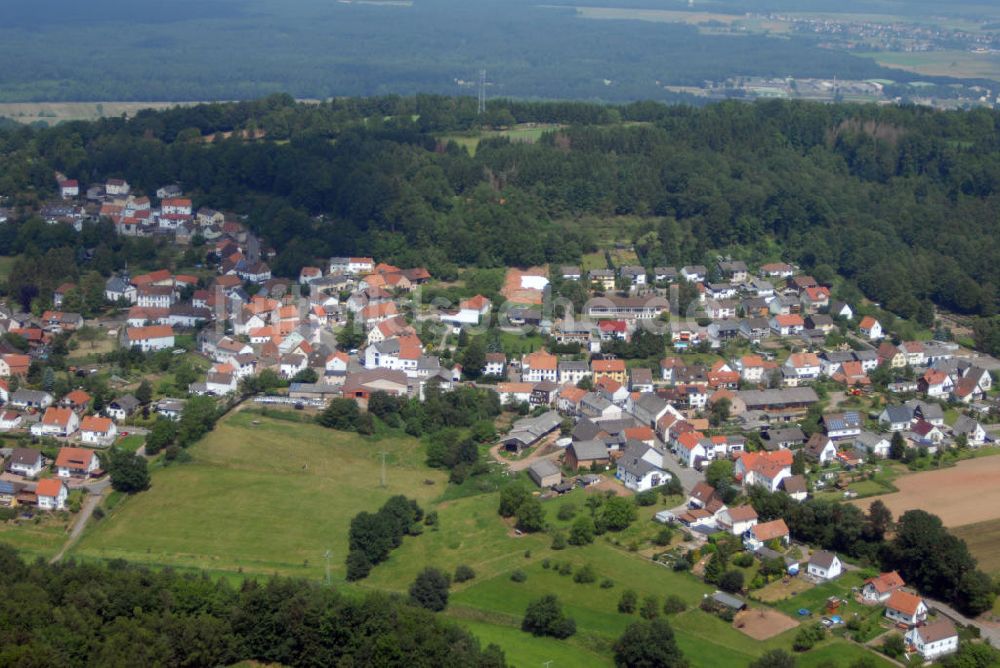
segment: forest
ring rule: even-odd
[[[903,317],[928,321],[931,303],[962,314],[995,315],[1000,281],[1000,235],[996,235],[1000,170],[1000,112],[940,112],[922,108],[816,104],[776,101],[752,104],[730,102],[699,108],[645,102],[626,105],[493,101],[484,117],[476,117],[474,99],[425,96],[341,100],[307,105],[279,95],[248,103],[206,105],[139,114],[136,118],[67,123],[51,129],[0,129],[0,192],[27,209],[54,194],[54,169],[87,183],[121,175],[145,193],[171,182],[180,182],[199,204],[237,212],[279,252],[272,268],[278,275],[297,276],[300,267],[333,255],[371,255],[405,266],[425,265],[439,278],[453,278],[459,268],[572,263],[598,248],[599,236],[626,216],[639,222],[632,241],[644,265],[712,264],[718,253],[730,253],[752,262],[780,259],[797,263],[825,283],[837,280]],[[86,230],[80,234],[24,216],[0,229],[0,254],[19,253],[52,283],[63,273],[95,268],[104,274],[136,255],[154,260],[159,252],[149,239],[125,242]],[[488,126],[506,127],[517,123],[559,124],[533,144],[501,137],[483,138],[473,156],[448,137]],[[202,139],[212,133],[242,128],[264,129],[267,140]],[[41,258],[54,250],[83,260],[52,265]]]
[[[0,666],[85,666],[169,665],[184,666],[231,665],[245,660],[290,666],[319,665],[384,666],[389,665],[432,666],[441,665],[499,668],[506,665],[502,651],[494,645],[483,649],[471,634],[427,611],[405,604],[401,598],[378,594],[347,598],[335,590],[299,580],[275,578],[263,583],[247,580],[237,587],[201,574],[179,574],[169,569],[154,571],[117,561],[96,565],[71,562],[53,566],[40,561],[26,565],[9,546],[0,545]]]
[[[662,84],[700,86],[705,80],[722,81],[730,77],[765,76],[916,81],[915,75],[878,66],[872,60],[820,47],[817,39],[805,36],[703,35],[695,25],[635,21],[596,21],[578,18],[573,8],[529,0],[417,0],[411,3],[335,2],[324,0],[214,0],[173,2],[168,13],[152,1],[94,0],[90,2],[6,0],[0,38],[0,101],[151,101],[243,100],[284,91],[301,98],[362,95],[471,92],[481,67],[488,71],[490,97],[559,98],[609,101],[698,99],[665,91]],[[740,12],[761,7],[756,2],[729,2],[721,11]],[[600,0],[602,6],[643,6],[633,0]],[[949,78],[921,77],[922,81],[945,83]],[[817,8],[834,3],[811,2]]]

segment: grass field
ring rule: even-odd
[[[499,643],[513,666],[536,666],[550,660],[553,666],[612,665],[612,643],[636,616],[617,613],[617,601],[627,587],[662,602],[668,593],[683,597],[690,609],[672,618],[680,645],[695,668],[745,664],[771,647],[790,648],[794,630],[759,643],[721,620],[696,609],[703,595],[714,589],[689,574],[675,572],[623,547],[633,541],[642,541],[657,530],[650,517],[661,505],[641,509],[639,522],[622,534],[602,536],[592,545],[553,551],[549,535],[516,535],[496,511],[499,494],[492,492],[441,500],[446,490],[442,473],[425,469],[420,444],[415,439],[393,436],[374,441],[313,426],[240,411],[225,418],[209,436],[192,448],[193,462],[154,470],[152,489],[118,504],[74,547],[73,556],[91,559],[124,558],[134,562],[204,569],[213,575],[236,581],[241,573],[264,576],[275,573],[321,579],[324,573],[323,551],[333,550],[332,573],[338,584],[352,591],[378,590],[404,593],[419,571],[430,564],[450,573],[461,563],[473,567],[475,579],[453,586],[447,615],[487,642]],[[417,498],[426,510],[437,510],[440,522],[417,537],[410,537],[364,580],[351,586],[342,583],[349,519],[361,510],[375,510],[388,496],[398,493]],[[578,625],[578,634],[565,641],[535,638],[518,629],[527,603],[547,593],[556,593]],[[816,666],[829,659],[842,666],[865,650],[834,638],[800,658],[799,666]],[[568,563],[574,571],[587,564],[596,571],[597,582],[581,584],[542,563],[548,558],[550,565]],[[586,492],[580,490],[544,505],[549,521],[566,526],[554,516],[560,506],[571,502],[584,513]],[[390,453],[387,489],[378,487],[380,450]],[[527,574],[527,581],[515,584],[509,575],[519,568]],[[614,581],[610,589],[599,586],[604,578]]]
[[[1000,81],[1000,56],[988,54],[979,54],[963,51],[942,50],[916,53],[884,52],[857,54],[874,59],[878,63],[886,67],[914,72],[930,76],[949,76],[959,78],[985,78]]]
[[[85,535],[73,552],[80,557],[123,558],[137,562],[267,574],[272,572],[318,578],[324,573],[323,553],[328,549],[333,550],[332,572],[337,578],[343,577],[349,519],[359,511],[377,509],[390,495],[403,493],[424,503],[443,491],[444,475],[425,469],[419,442],[410,438],[388,438],[373,442],[351,434],[329,431],[313,425],[257,418],[247,413],[236,413],[223,420],[215,431],[193,449],[193,462],[156,470],[150,490],[123,503]],[[379,487],[379,451],[389,452],[387,488]]]
[[[15,256],[0,256],[0,283],[6,283],[16,258]]]
[[[445,135],[439,138],[442,142],[453,141],[467,149],[471,156],[475,154],[479,144],[483,139],[495,137],[506,137],[515,142],[534,143],[546,132],[562,127],[556,124],[522,124],[503,130],[495,130],[467,133],[460,133]]]
[[[64,520],[61,514],[49,517],[43,517],[37,524],[33,521],[20,521],[16,523],[4,522],[0,523],[0,543],[6,543],[20,552],[27,561],[37,557],[48,558],[54,555],[61,548],[67,537],[66,529],[72,519]]]

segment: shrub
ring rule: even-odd
[[[596,581],[596,574],[593,568],[590,564],[586,564],[575,572],[573,580],[577,583],[584,584],[591,583]]]
[[[634,590],[628,589],[623,591],[618,603],[618,612],[626,614],[632,614],[636,611],[638,604],[638,595]]]
[[[519,583],[525,582],[527,578],[526,574],[523,570],[517,569],[511,573],[510,577],[511,581]]]
[[[554,550],[564,550],[567,546],[567,540],[565,535],[562,531],[557,531],[552,534],[552,543],[551,548]]]
[[[457,566],[454,575],[453,580],[458,583],[467,581],[475,578],[475,573],[473,569],[467,565],[464,564]]]
[[[905,641],[901,635],[893,633],[887,636],[883,641],[880,649],[886,655],[894,659],[902,656],[905,651]]]
[[[668,527],[664,527],[659,530],[657,534],[653,539],[653,543],[658,546],[665,546],[669,545],[672,539],[673,531]]]
[[[682,598],[674,594],[671,594],[666,597],[663,608],[665,614],[670,615],[679,613],[686,610],[686,604]]]
[[[825,630],[820,624],[812,624],[801,627],[794,640],[793,645],[793,649],[798,652],[808,651],[818,643],[825,635]]]
[[[655,597],[651,595],[647,595],[643,600],[643,603],[639,613],[643,619],[650,620],[657,618],[660,613],[660,607]]]
[[[658,495],[655,490],[646,490],[636,495],[635,498],[636,503],[640,506],[646,507],[654,505],[657,501]]]
[[[557,513],[557,518],[562,521],[567,521],[572,519],[576,514],[576,506],[571,503],[566,503],[561,506]]]
[[[573,570],[572,565],[568,562],[564,562],[559,566],[558,572],[560,575],[567,576],[571,574]]]
[[[592,518],[586,515],[580,517],[575,520],[570,530],[569,539],[569,543],[578,546],[586,545],[593,542],[595,534],[595,524]]]
[[[613,580],[609,578],[604,578],[599,585],[603,589],[608,589],[612,588],[616,585]]]
[[[754,563],[754,559],[753,555],[747,552],[743,552],[736,555],[733,559],[733,564],[737,566],[742,568],[746,568],[750,567]]]
[[[545,558],[542,562],[541,564],[543,568],[544,569],[548,569],[551,567],[551,563],[549,559]]]

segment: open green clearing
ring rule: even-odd
[[[376,509],[391,495],[404,493],[425,503],[444,489],[444,475],[423,468],[419,442],[411,438],[383,438],[375,443],[353,434],[329,431],[313,425],[259,418],[243,411],[225,418],[213,432],[193,449],[194,462],[156,470],[151,489],[130,499],[87,533],[73,551],[80,557],[123,558],[133,562],[268,574],[273,572],[317,578],[324,574],[324,551],[333,550],[333,575],[342,579],[349,520],[359,511]],[[379,487],[379,454],[388,452],[387,488]]]
[[[58,514],[52,517],[41,517],[37,523],[33,520],[0,523],[0,543],[5,543],[19,551],[26,560],[33,559],[39,557],[47,559],[55,555],[67,539],[67,526],[71,520],[67,517],[63,519],[64,514]]]
[[[874,59],[877,63],[886,67],[914,72],[930,76],[947,76],[959,78],[986,78],[1000,81],[1000,56],[989,54],[978,54],[964,51],[950,50],[906,53],[900,52],[882,52],[857,54]]]
[[[507,129],[451,134],[440,137],[442,142],[454,141],[459,145],[467,149],[471,156],[475,154],[479,144],[483,139],[498,137],[506,137],[515,142],[535,143],[546,132],[557,129],[562,126],[555,124],[522,124]]]
[[[443,473],[426,469],[420,441],[392,434],[373,440],[308,424],[242,411],[227,416],[210,435],[191,449],[193,462],[154,469],[152,489],[114,506],[105,518],[91,528],[72,552],[74,557],[90,559],[122,558],[139,563],[201,569],[229,579],[278,573],[322,580],[325,571],[324,550],[333,550],[332,576],[349,591],[373,589],[404,593],[416,574],[429,564],[451,573],[461,563],[473,567],[476,578],[454,586],[447,615],[488,642],[500,643],[513,666],[533,666],[551,660],[553,666],[611,665],[611,645],[635,616],[617,613],[617,601],[626,587],[655,597],[661,605],[668,593],[683,597],[690,609],[672,618],[679,642],[693,666],[743,665],[770,648],[791,646],[794,630],[760,644],[721,620],[697,609],[698,602],[713,589],[687,573],[676,573],[625,547],[632,542],[644,543],[658,528],[650,518],[661,505],[640,509],[639,522],[621,534],[601,536],[593,545],[553,551],[549,535],[515,536],[509,523],[497,516],[498,493],[490,492],[442,500],[446,488]],[[409,538],[365,579],[351,586],[343,583],[348,524],[357,511],[377,509],[390,495],[401,493],[418,499],[425,509],[439,512],[439,524]],[[556,593],[578,625],[578,633],[564,642],[523,634],[518,627],[528,602],[547,593]],[[866,650],[837,638],[800,657],[801,666],[815,666],[830,658],[843,667]],[[544,505],[550,522],[564,528],[572,522],[555,518],[560,505],[572,504],[583,514],[588,491],[579,490]],[[588,563],[596,572],[597,582],[580,585],[553,567],[567,562],[574,571]],[[379,455],[389,452],[388,487],[379,487]],[[526,573],[527,581],[515,584],[509,575],[518,568]],[[615,583],[610,589],[599,586],[606,577]]]

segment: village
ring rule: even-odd
[[[400,268],[371,257],[335,257],[302,269],[296,280],[273,277],[268,262],[276,253],[237,217],[194,206],[178,185],[164,185],[152,197],[136,194],[122,178],[85,188],[59,175],[60,201],[40,207],[45,222],[81,227],[100,219],[110,220],[120,236],[157,238],[181,250],[196,248],[204,261],[188,272],[161,266],[119,271],[105,281],[103,314],[91,319],[73,311],[81,286],[62,284],[37,312],[23,312],[13,301],[0,308],[0,401],[0,432],[17,446],[1,449],[0,504],[21,513],[65,511],[79,493],[98,491],[106,476],[101,460],[112,445],[147,435],[158,418],[180,421],[190,397],[211,397],[227,408],[243,402],[318,413],[336,399],[351,399],[364,411],[374,395],[419,399],[467,385],[494,391],[505,413],[489,456],[512,472],[526,472],[544,499],[595,483],[624,495],[641,495],[671,485],[683,491],[683,504],[658,511],[656,519],[684,530],[688,547],[704,555],[701,570],[719,541],[759,562],[763,588],[804,581],[803,590],[849,581],[795,614],[819,617],[826,628],[846,624],[845,610],[883,610],[881,631],[899,630],[908,653],[932,660],[958,650],[959,629],[893,571],[860,578],[858,568],[834,552],[794,544],[784,520],[761,521],[747,499],[755,488],[786,495],[798,503],[816,497],[845,501],[875,494],[892,463],[918,470],[992,447],[998,433],[997,360],[946,339],[899,340],[870,306],[836,300],[833,289],[785,262],[750,267],[739,259],[720,257],[713,266],[646,267],[635,264],[602,267],[556,266],[506,269],[501,287],[489,295],[470,292],[455,302],[441,298],[426,267]],[[101,345],[59,388],[43,370],[54,346],[69,340],[80,354]],[[121,352],[170,368],[174,384],[143,388],[140,376],[122,379]],[[721,588],[713,600],[720,611],[745,609],[748,589],[741,585]],[[85,388],[87,377],[110,376],[115,395],[95,398]],[[560,295],[567,284],[587,296],[580,309]]]

